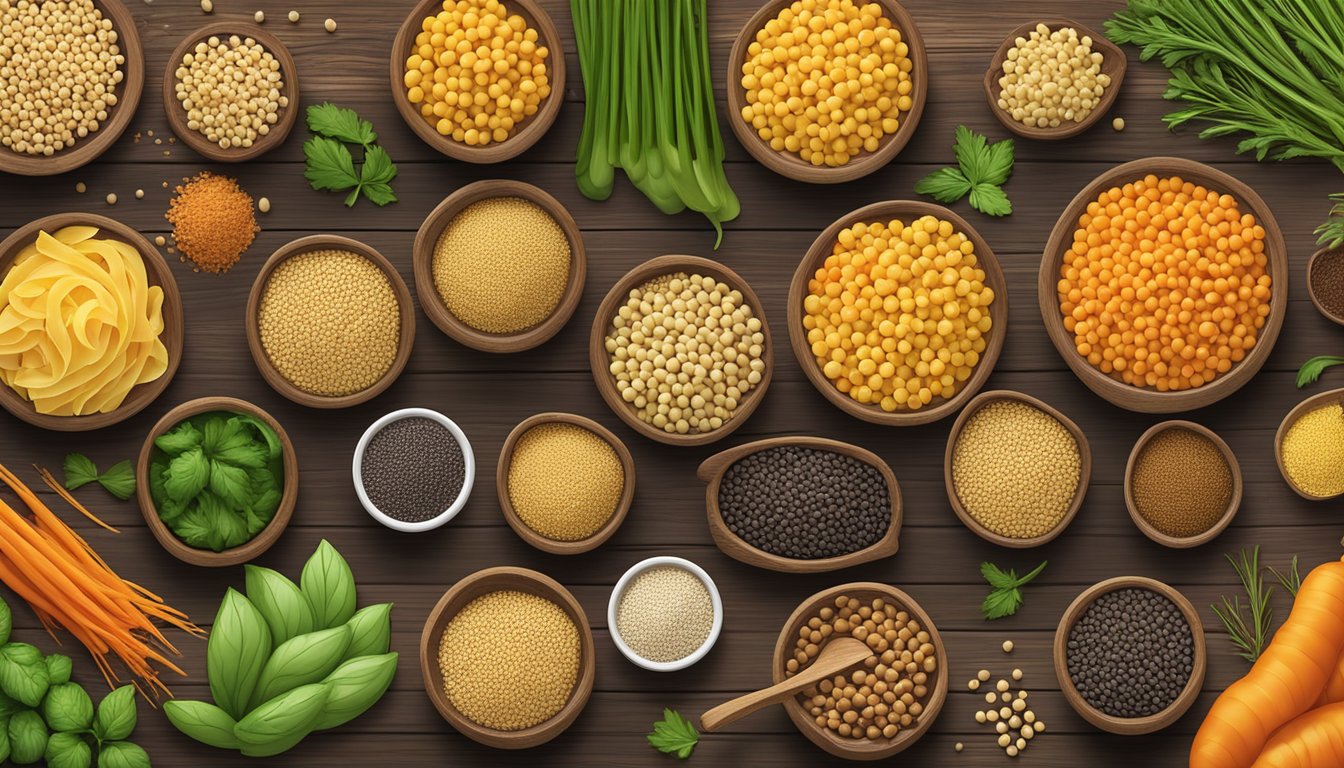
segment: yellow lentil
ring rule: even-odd
[[[637,575],[627,584],[618,601],[616,616],[616,626],[621,638],[639,657],[652,662],[674,662],[691,655],[703,645],[711,633],[714,617],[712,597],[705,585],[697,575],[681,567],[670,565],[651,568]]]
[[[969,418],[954,445],[952,467],[953,486],[957,497],[970,516],[991,532],[1010,538],[1034,538],[1053,530],[1064,517],[1080,482],[1081,459],[1078,445],[1072,434],[1054,417],[1026,403],[1015,401],[996,401],[983,406]]]
[[[269,361],[286,380],[307,393],[332,397],[352,394],[373,386],[389,370],[398,351],[400,326],[399,305],[388,278],[377,265],[357,253],[338,250],[317,250],[290,257],[273,270],[262,290],[258,321],[261,342]]]
[[[1016,121],[1029,127],[1054,128],[1066,123],[1081,123],[1100,102],[1111,81],[1110,76],[1101,72],[1105,56],[1092,48],[1093,40],[1070,26],[1052,30],[1042,22],[1026,37],[1017,37],[1002,66],[1002,74],[997,81],[1000,88],[997,104]]]
[[[498,0],[444,0],[441,13],[425,18],[405,62],[404,84],[407,98],[438,133],[465,144],[481,146],[506,140],[526,119],[536,113],[551,91],[547,62],[549,48],[539,44],[538,30],[530,27],[522,16],[508,13],[506,5]]]
[[[450,620],[440,640],[438,658],[447,697],[462,714],[479,725],[503,731],[516,731],[536,725],[556,715],[568,701],[579,673],[580,643],[578,628],[561,607],[543,597],[510,590],[489,593],[471,601]]]
[[[534,425],[516,443],[508,469],[507,492],[515,513],[532,530],[550,539],[561,541],[576,541],[590,537],[606,524],[615,511],[623,493],[626,479],[620,458],[610,444],[596,433],[577,425],[560,423]]]
[[[1331,404],[1310,411],[1299,418],[1291,425],[1282,442],[1281,452],[1284,468],[1294,484],[1308,493],[1318,496],[1332,496],[1344,493],[1344,408],[1339,404]]]
[[[841,231],[830,254],[809,281],[802,322],[818,366],[835,387],[859,403],[878,405],[884,411],[917,410],[940,398],[952,397],[971,376],[987,345],[987,335],[993,326],[989,309],[996,296],[978,262],[972,241],[950,223],[929,215],[906,224],[900,220],[856,224]]]
[[[478,201],[466,207],[447,224],[434,249],[432,269],[436,290],[450,312],[469,327],[488,333],[503,334],[518,333],[540,324],[556,310],[569,280],[571,251],[565,232],[549,213],[531,201],[511,196]]]
[[[188,127],[222,148],[249,148],[278,122],[280,114],[289,105],[279,59],[253,38],[233,35],[227,37],[211,36],[186,53],[175,70],[175,97],[186,112]]]

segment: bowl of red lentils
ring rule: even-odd
[[[830,638],[848,636],[863,640],[873,649],[873,655],[849,672],[830,678],[784,702],[785,710],[799,731],[827,753],[851,760],[879,760],[895,755],[915,743],[932,726],[948,696],[948,670],[946,647],[928,614],[907,593],[885,584],[859,581],[823,590],[804,600],[786,621],[775,645],[772,668],[773,682],[780,683],[813,663]]]
[[[677,671],[690,667],[705,657],[718,639],[724,620],[723,604],[713,579],[698,565],[680,557],[658,556],[643,560],[630,567],[613,588],[608,604],[607,623],[613,643],[628,660],[645,669],[661,672]]]
[[[475,473],[474,453],[466,435],[456,423],[439,412],[424,408],[404,408],[389,413],[370,424],[357,443],[352,462],[352,476],[357,497],[368,514],[386,527],[403,532],[414,533],[435,529],[452,520],[465,506],[473,488]]]

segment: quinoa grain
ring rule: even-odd
[[[711,595],[705,585],[695,573],[674,565],[666,565],[648,569],[638,574],[628,583],[618,599],[616,615],[616,628],[622,640],[641,658],[655,662],[674,662],[691,655],[705,643],[712,630],[714,611]]]

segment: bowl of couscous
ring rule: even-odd
[[[1275,434],[1275,453],[1277,466],[1288,485],[1300,496],[1311,501],[1325,501],[1344,497],[1344,389],[1335,389],[1306,399],[1293,408],[1284,418]]]

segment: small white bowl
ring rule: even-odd
[[[362,435],[355,449],[352,465],[352,477],[356,493],[362,505],[369,515],[388,528],[404,532],[421,532],[431,530],[443,525],[455,517],[464,507],[473,487],[475,472],[475,459],[470,443],[462,429],[454,422],[439,412],[423,408],[405,408],[388,413],[371,424]],[[409,522],[396,519],[379,510],[368,497],[362,484],[362,460],[368,445],[374,435],[393,421],[418,417],[435,421],[449,430],[457,441],[464,458],[464,478],[462,487],[452,505],[438,515],[428,520]]]
[[[723,625],[724,611],[720,595],[713,580],[701,567],[683,558],[668,556],[658,556],[646,559],[634,565],[622,576],[613,589],[609,601],[607,613],[607,624],[610,636],[616,646],[625,657],[636,665],[653,671],[666,672],[681,670],[690,667],[704,657],[714,645],[720,634]],[[710,633],[698,649],[686,657],[670,662],[658,662],[645,659],[628,646],[617,629],[617,608],[624,590],[634,577],[647,570],[663,566],[673,566],[687,571],[699,578],[709,593],[713,608],[713,620]]]

